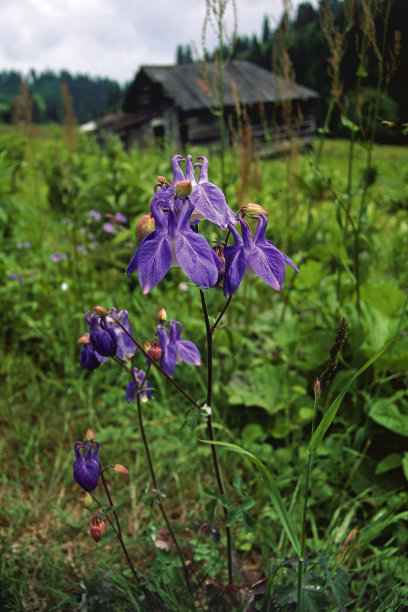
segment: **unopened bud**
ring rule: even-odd
[[[129,474],[129,472],[124,466],[120,464],[116,464],[114,467],[114,471],[117,472],[124,474]]]
[[[177,198],[182,198],[180,199],[186,198],[190,196],[192,192],[192,182],[186,179],[184,180],[179,181],[175,187],[175,194]]]
[[[151,361],[158,362],[160,359],[162,354],[162,350],[161,346],[159,342],[154,342],[149,352],[149,357],[153,360]]]
[[[155,222],[153,216],[151,212],[147,214],[142,216],[138,224],[137,229],[138,238],[139,244],[145,236],[154,231],[155,227]]]
[[[319,379],[317,378],[314,383],[313,387],[315,399],[316,401],[320,398],[321,394],[321,384]]]
[[[142,346],[145,352],[148,353],[150,351],[151,347],[150,341],[146,340],[144,342],[143,340]]]
[[[101,517],[96,516],[98,517],[93,517],[90,522],[90,533],[94,540],[97,542],[102,538],[105,532],[105,524]]]
[[[83,507],[89,508],[93,505],[93,501],[91,496],[88,492],[84,491],[81,491],[80,496],[79,494],[78,500]]]
[[[107,310],[103,307],[98,305],[93,308],[95,309],[93,309],[96,314],[100,316],[104,316],[107,314]]]
[[[157,179],[160,185],[168,187],[167,186],[169,185],[169,181],[163,176],[159,175],[158,174]]]
[[[90,341],[89,334],[84,334],[84,335],[80,337],[77,341],[78,344],[86,344],[90,343]]]
[[[269,213],[261,206],[255,203],[249,203],[249,204],[242,207],[239,212],[250,217],[251,217],[263,214],[264,215],[268,215]]]
[[[167,319],[167,314],[164,308],[161,308],[157,316],[158,318],[159,323],[164,323]]]
[[[91,441],[95,440],[95,434],[93,430],[89,428],[88,429],[86,433],[86,437],[85,435],[86,440]]]

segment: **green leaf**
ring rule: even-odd
[[[211,499],[205,506],[206,511],[208,515],[210,521],[213,521],[214,519],[215,512],[218,501],[217,499]]]
[[[405,452],[402,461],[402,465],[405,477],[407,477],[406,478],[408,482],[408,452]]]
[[[236,508],[228,512],[227,518],[224,524],[228,527],[232,525],[241,519],[241,510],[238,508]]]
[[[385,352],[394,340],[394,338],[392,338],[363,365],[351,378],[346,384],[338,396],[332,403],[319,424],[313,435],[308,448],[308,452],[313,453],[318,449],[328,428],[329,428],[335,417],[343,399],[346,394],[352,386],[356,379],[371,365]]]
[[[331,590],[332,594],[338,605],[341,612],[344,610],[349,600],[348,594],[350,579],[349,577],[343,569],[341,569],[336,572],[331,582]]]
[[[301,548],[297,535],[276,484],[272,475],[263,463],[254,455],[248,451],[234,444],[223,442],[200,440],[202,442],[206,444],[211,444],[219,446],[248,457],[252,460],[260,472],[262,476],[272,503],[284,529],[298,556],[301,554]]]
[[[348,129],[353,132],[355,132],[359,131],[359,127],[355,124],[349,119],[343,115],[341,117],[341,121],[342,125]]]
[[[356,72],[356,76],[363,78],[367,77],[368,76],[368,72],[367,72],[362,64],[360,64]]]
[[[390,398],[382,398],[376,401],[372,406],[369,412],[369,416],[377,423],[399,435],[408,436],[408,412],[402,412],[395,401],[402,394],[396,394]]]
[[[404,292],[395,285],[389,283],[376,286],[367,284],[363,286],[361,292],[363,298],[370,301],[376,309],[386,316],[391,317],[395,316],[403,307],[406,301],[406,296]]]
[[[381,460],[378,464],[375,471],[376,474],[381,474],[401,466],[402,460],[401,455],[394,453],[392,453]]]

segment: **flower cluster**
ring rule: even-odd
[[[201,161],[193,166],[191,155],[187,156],[185,174],[180,167],[180,162],[185,161],[179,154],[172,158],[173,181],[168,181],[163,177],[158,177],[159,183],[150,205],[150,212],[142,217],[138,230],[140,245],[127,267],[127,275],[137,270],[139,281],[145,294],[151,291],[165,276],[172,267],[180,267],[192,282],[205,289],[217,286],[223,278],[224,295],[229,297],[236,292],[245,273],[256,275],[273,288],[281,290],[287,263],[298,273],[296,265],[270,241],[266,239],[267,219],[263,208],[253,203],[241,209],[244,216],[251,209],[259,213],[251,215],[259,221],[253,238],[249,227],[243,216],[235,216],[227,203],[223,192],[208,180],[208,159],[202,156],[197,159]],[[197,222],[205,218],[234,236],[234,245],[212,248],[205,238],[197,231]],[[241,235],[234,227],[239,221],[241,228]],[[195,167],[199,167],[199,174],[196,180]]]

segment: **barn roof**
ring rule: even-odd
[[[128,91],[123,106],[124,110],[131,110],[132,102],[141,81],[147,79],[162,88],[163,95],[173,101],[175,106],[184,111],[196,110],[210,107],[213,102],[209,92],[213,82],[213,64],[192,63],[172,66],[142,66],[134,81]],[[237,92],[240,103],[247,105],[272,102],[276,102],[283,99],[298,99],[305,100],[318,97],[317,92],[293,82],[288,82],[271,72],[250,62],[241,60],[231,60],[227,65],[224,72],[225,106],[234,106],[235,91]]]

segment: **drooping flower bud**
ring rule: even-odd
[[[268,215],[269,213],[261,206],[255,203],[249,203],[241,208],[239,212],[240,214],[249,216],[251,219],[254,215],[255,216],[263,214],[264,215]]]
[[[101,517],[96,516],[91,519],[90,524],[90,533],[93,538],[95,542],[98,542],[103,536],[105,532],[105,524]]]
[[[144,237],[150,233],[155,230],[155,221],[153,216],[151,212],[147,214],[142,216],[138,224],[137,229],[138,238],[139,244],[143,239]]]
[[[151,347],[150,341],[146,340],[144,342],[143,340],[142,346],[145,352],[148,353],[150,351]]]
[[[117,472],[124,474],[129,474],[129,472],[124,466],[120,464],[116,464],[114,467],[114,471]]]
[[[74,479],[81,487],[81,488],[90,493],[94,491],[98,483],[100,472],[100,466],[98,454],[99,448],[99,443],[95,441],[89,441],[85,440],[84,442],[76,442],[74,445],[75,459],[73,465],[73,475]]]
[[[80,502],[83,507],[88,508],[92,507],[93,503],[93,501],[91,495],[87,492],[83,490],[79,495],[78,497],[78,501]]]
[[[159,342],[154,342],[149,352],[149,357],[150,357],[152,361],[157,362],[160,360],[162,353],[162,349]]]
[[[83,334],[77,341],[78,344],[88,344],[90,343],[89,334]]]
[[[164,323],[167,319],[167,314],[164,308],[161,308],[158,314],[158,319],[159,323]]]
[[[91,441],[95,440],[95,434],[93,430],[89,428],[88,427],[85,437],[87,441]]]
[[[176,184],[175,189],[175,196],[178,198],[183,199],[188,197],[191,195],[193,186],[192,187],[192,182],[188,180],[181,180]]]

